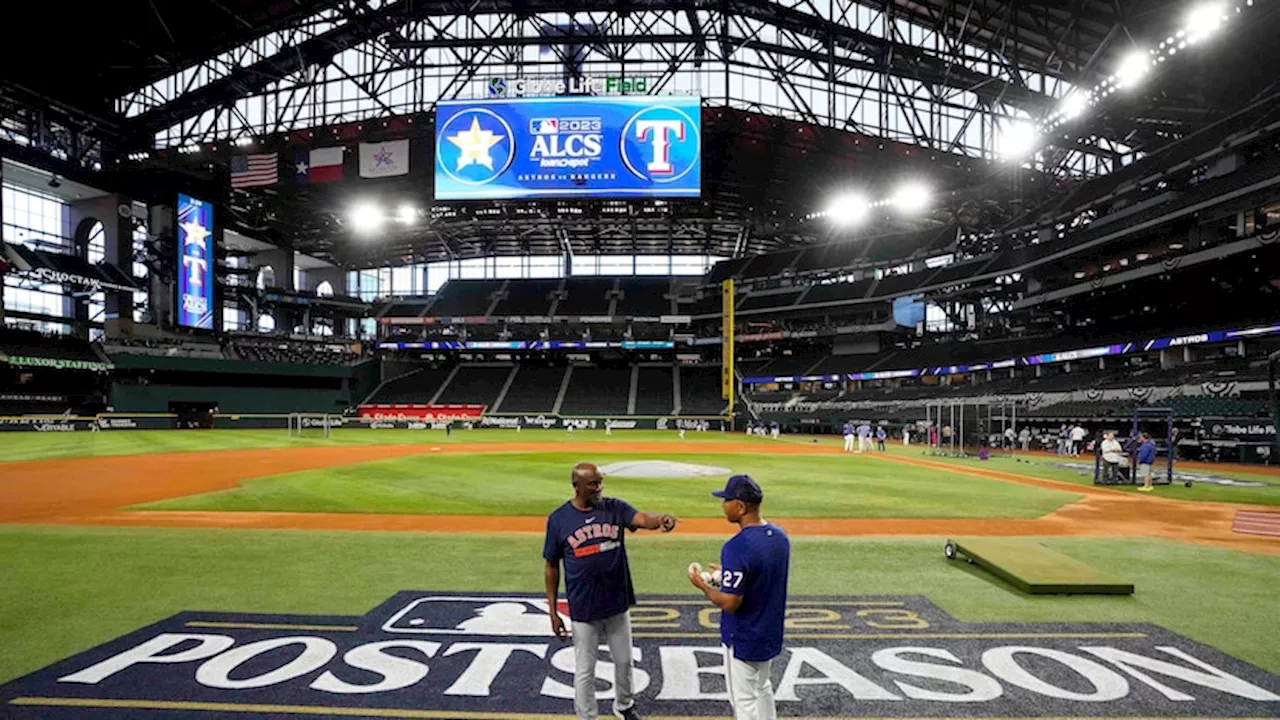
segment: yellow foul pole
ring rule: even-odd
[[[734,313],[735,299],[735,287],[733,279],[728,279],[722,282],[722,396],[728,403],[726,413],[731,420],[735,409],[736,381],[734,367],[735,348],[734,343],[735,318]]]

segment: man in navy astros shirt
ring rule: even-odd
[[[772,662],[782,651],[790,550],[789,539],[781,528],[762,519],[760,514],[763,492],[757,483],[746,474],[730,477],[724,490],[711,493],[723,499],[722,508],[728,521],[739,525],[741,530],[723,546],[720,565],[721,581],[719,590],[708,584],[698,572],[689,572],[689,580],[721,611],[720,624],[721,639],[725,649],[729,694],[735,720],[776,720],[776,711],[771,680]]]
[[[595,672],[600,644],[607,644],[615,666],[615,687],[614,714],[623,720],[641,720],[634,706],[632,644],[629,608],[637,603],[624,546],[626,529],[673,530],[679,520],[674,515],[641,513],[621,499],[602,497],[603,477],[596,465],[586,462],[575,465],[571,475],[575,496],[549,515],[543,554],[545,561],[544,580],[553,633],[560,639],[570,637],[556,608],[560,576],[560,564],[563,560],[575,661],[575,711],[579,720],[595,720],[599,714],[595,688]]]

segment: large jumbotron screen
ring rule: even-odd
[[[213,292],[214,288],[213,257],[214,207],[211,203],[180,193],[177,198],[177,251],[178,257],[177,280],[177,310],[178,324],[185,327],[207,330],[215,329]]]
[[[441,102],[436,109],[435,199],[510,199],[552,197],[696,197],[700,195],[701,166],[700,98],[688,96],[648,96],[604,97],[576,96],[553,98]]]

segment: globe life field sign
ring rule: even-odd
[[[441,102],[437,107],[435,154],[435,198],[440,200],[563,197],[698,197],[701,191],[701,98],[686,96],[572,97]]]

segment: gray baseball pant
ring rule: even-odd
[[[580,720],[596,720],[598,713],[595,685],[595,672],[601,643],[607,645],[615,665],[615,691],[614,714],[634,706],[632,640],[629,610],[603,619],[589,622],[572,621],[572,632],[575,654],[575,712]]]

